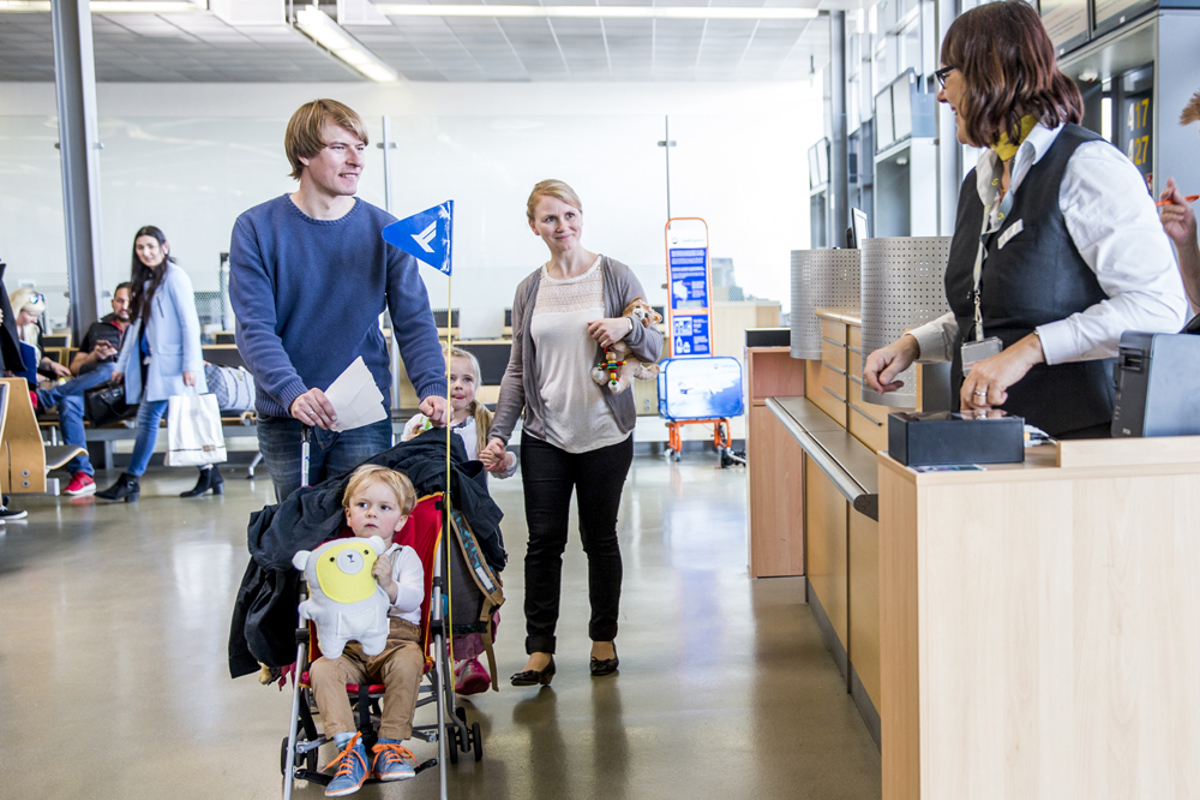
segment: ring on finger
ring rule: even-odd
[[[987,390],[977,390],[973,392],[974,396],[979,396],[986,397],[988,393]]]

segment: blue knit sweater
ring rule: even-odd
[[[389,308],[404,365],[420,399],[445,394],[444,361],[427,294],[416,260],[381,239],[381,230],[396,218],[359,198],[350,212],[338,220],[316,220],[302,213],[286,194],[243,212],[234,224],[230,252],[230,285],[232,305],[237,318],[236,337],[238,348],[256,381],[258,411],[266,416],[287,417],[295,399],[311,388],[325,389],[361,354],[390,409],[391,376],[385,340],[377,321],[380,314]]]

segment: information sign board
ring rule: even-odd
[[[669,219],[666,228],[667,274],[668,282],[668,334],[671,338],[671,355],[675,358],[703,357],[712,356],[711,335],[711,304],[709,254],[707,225],[702,219],[689,217]]]

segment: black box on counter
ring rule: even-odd
[[[888,419],[888,452],[893,459],[906,466],[955,465],[1024,462],[1024,419],[997,410],[978,415],[969,412],[891,413]]]

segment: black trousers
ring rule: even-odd
[[[555,632],[560,609],[562,558],[568,538],[569,509],[572,492],[576,494],[582,543],[588,561],[590,607],[589,637],[594,641],[610,641],[616,638],[622,576],[622,564],[616,527],[622,488],[632,462],[633,436],[620,443],[581,454],[573,454],[523,433],[520,457],[529,540],[524,569],[525,581],[526,653],[542,652],[555,653]]]

